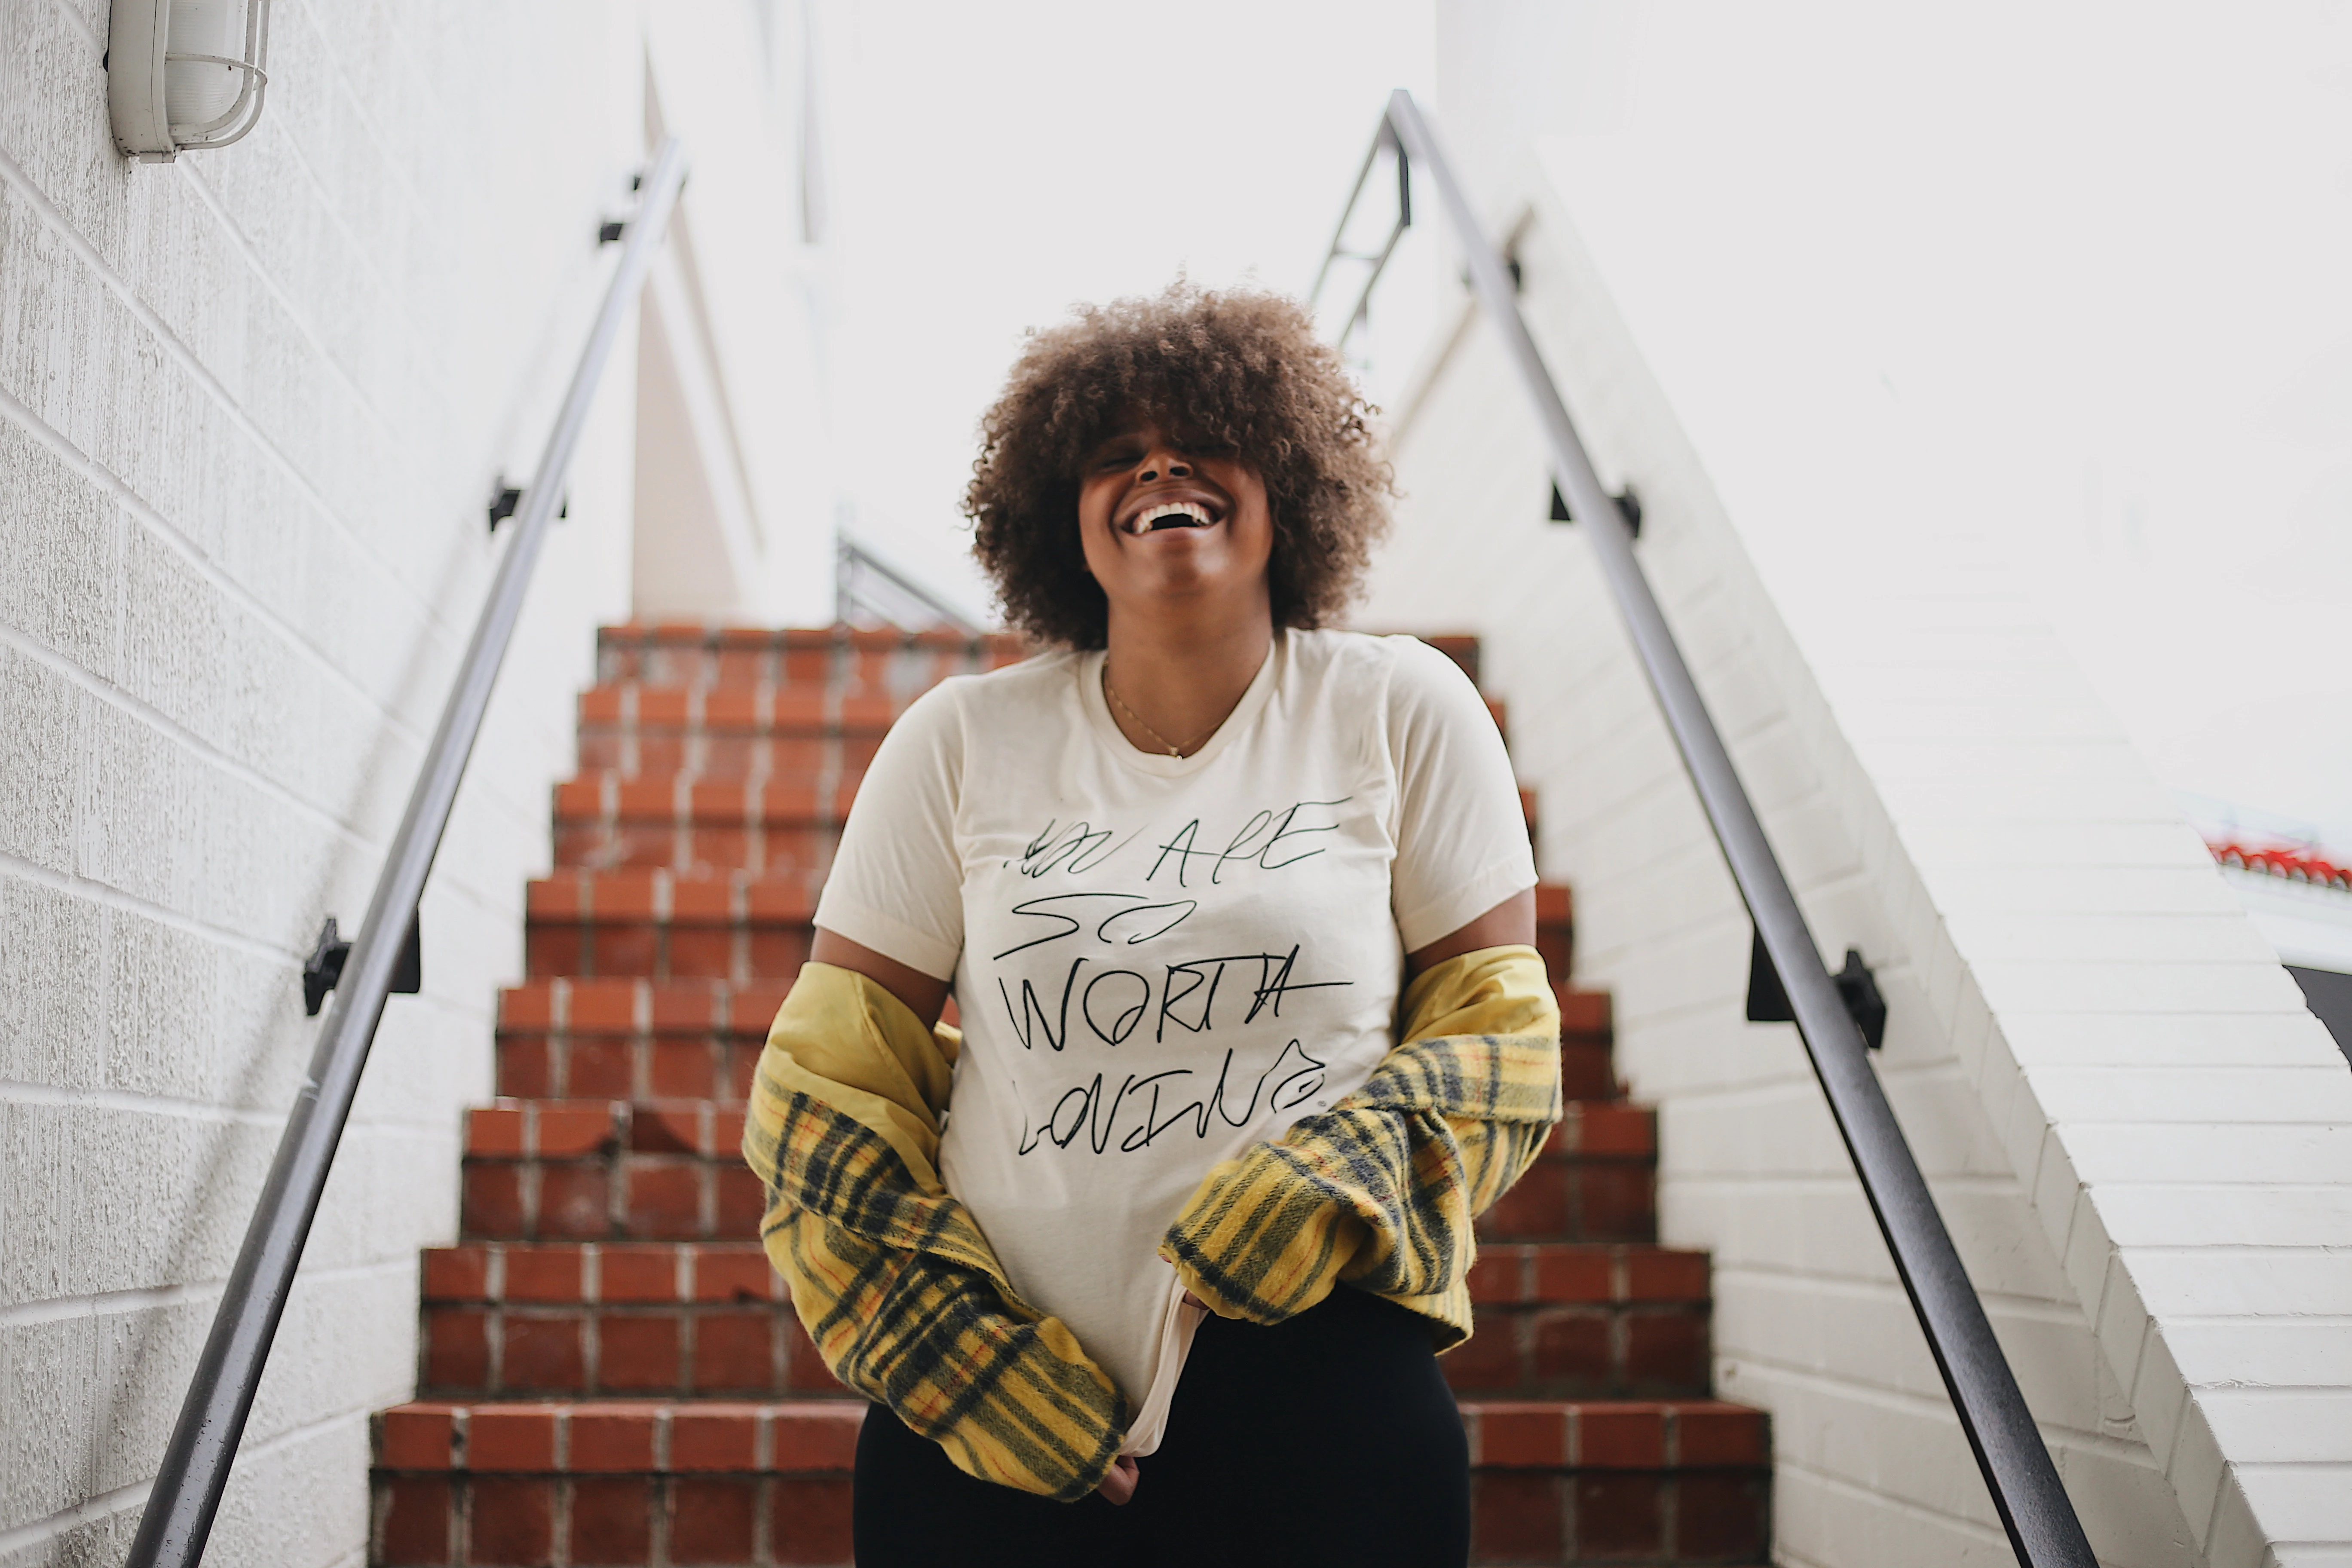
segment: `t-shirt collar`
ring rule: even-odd
[[[1205,767],[1252,724],[1278,686],[1288,652],[1289,629],[1277,627],[1265,659],[1237,704],[1207,742],[1191,756],[1178,757],[1139,750],[1119,730],[1102,692],[1102,669],[1108,654],[1099,649],[1087,652],[1076,661],[1077,698],[1098,741],[1122,763],[1142,773],[1167,777],[1184,776]]]

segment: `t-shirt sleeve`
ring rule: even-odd
[[[1444,936],[1538,881],[1532,849],[1511,763],[1499,731],[1476,688],[1449,658],[1414,638],[1397,637],[1388,698],[1389,740],[1400,784],[1391,884],[1393,910],[1403,948],[1410,953]]]
[[[859,786],[815,912],[814,923],[937,979],[951,981],[963,941],[961,865],[954,832],[962,767],[962,727],[953,681],[927,691],[889,728]]]

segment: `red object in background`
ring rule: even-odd
[[[2285,879],[2352,890],[2352,869],[2291,848],[2250,847],[2234,841],[2209,842],[2208,847],[2217,862]]]

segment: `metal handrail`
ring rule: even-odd
[[[1346,338],[1367,321],[1371,296],[1412,220],[1410,161],[1385,117],[1362,164],[1343,210],[1341,224],[1309,289],[1309,300],[1318,299],[1335,261],[1368,262],[1369,269],[1340,333],[1339,343],[1344,349]],[[1365,252],[1342,249],[1347,216],[1352,213],[1384,149],[1396,153],[1397,205],[1393,222],[1376,250]]]
[[[837,535],[835,563],[835,620],[849,625],[856,610],[864,608],[896,625],[901,625],[889,605],[858,587],[858,573],[870,573],[912,601],[938,623],[971,637],[981,636],[983,629],[963,611],[938,592],[877,554],[845,530]],[[925,627],[904,627],[909,630],[921,630]]]
[[[1475,294],[1502,337],[1542,425],[1554,480],[1586,529],[1643,668],[1765,950],[1786,991],[1801,1037],[2017,1557],[2028,1568],[2097,1568],[2087,1539],[1868,1058],[1864,1037],[1840,994],[1635,553],[1633,531],[1599,479],[1519,309],[1512,273],[1481,226],[1411,95],[1400,89],[1390,100],[1379,134],[1428,171],[1465,257]]]
[[[132,1568],[193,1568],[202,1555],[404,946],[549,528],[558,513],[564,477],[580,440],[602,373],[657,249],[687,174],[687,154],[676,138],[667,138],[641,180],[638,210],[625,226],[620,258],[534,477],[517,510],[515,527],[394,837],[213,1323],[129,1556]]]

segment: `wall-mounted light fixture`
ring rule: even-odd
[[[170,162],[182,151],[224,146],[245,136],[257,121],[263,104],[269,0],[112,0],[107,62],[110,118],[117,145],[125,155],[141,162]]]

